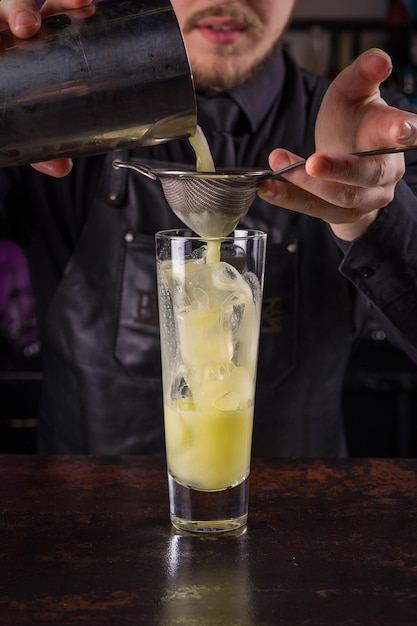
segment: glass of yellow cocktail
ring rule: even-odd
[[[212,239],[202,238],[184,229],[157,232],[156,244],[165,430],[171,521],[179,529],[200,532],[222,532],[237,529],[246,523],[248,511],[249,480],[255,388],[266,241],[266,234],[260,231],[235,231],[232,236]]]

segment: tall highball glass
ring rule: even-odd
[[[180,530],[212,533],[236,530],[246,523],[248,514],[249,480],[254,402],[265,256],[266,234],[255,230],[236,230],[232,236],[215,239],[204,239],[186,230],[170,230],[156,233],[156,246],[166,449],[171,523]]]

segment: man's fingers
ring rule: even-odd
[[[32,168],[40,172],[56,178],[60,178],[65,176],[71,171],[72,167],[72,160],[68,158],[63,158],[32,164]]]
[[[387,205],[392,198],[391,188],[382,187],[365,190],[357,187],[335,184],[329,184],[322,188],[323,198],[311,191],[293,184],[290,185],[276,180],[267,180],[260,185],[258,191],[259,196],[271,204],[317,218],[331,224],[348,224],[359,222],[365,218],[368,213],[372,213]]]
[[[93,4],[93,0],[46,0],[42,6],[42,15],[48,15],[53,14],[65,10],[83,9],[89,7]]]
[[[324,180],[342,183],[363,188],[379,187],[399,181],[405,173],[405,162],[403,154],[379,155],[362,157],[347,155],[315,153],[307,161],[305,168],[308,175]]]
[[[41,25],[41,14],[45,16],[62,12],[68,10],[81,10],[80,17],[85,17],[91,15],[94,11],[93,0],[46,0],[39,12],[39,10],[35,0],[0,0],[0,29],[10,29],[15,36],[24,39],[30,38],[37,33]]]
[[[286,173],[283,176],[298,186],[314,191],[310,186],[318,184],[322,181],[340,183],[365,188],[378,187],[397,183],[405,173],[405,161],[403,153],[368,156],[357,156],[349,154],[327,153],[320,152],[312,154],[307,160],[305,166]],[[300,160],[299,156],[294,155],[282,149],[276,149],[271,153],[269,161],[272,170],[276,171]]]
[[[2,29],[10,29],[15,36],[24,39],[33,36],[39,29],[41,22],[41,18],[39,10],[34,0],[1,0],[0,5],[0,25]]]
[[[363,53],[348,67],[344,70],[334,79],[333,84],[335,88],[341,92],[347,101],[356,102],[372,96],[379,92],[379,87],[382,82],[388,78],[392,71],[392,62],[388,54],[377,48],[373,48]]]
[[[313,154],[307,161],[305,167],[301,167],[285,173],[284,177],[293,184],[282,183],[276,180],[267,180],[259,186],[259,196],[273,204],[319,218],[332,223],[347,223],[362,219],[366,213],[386,206],[392,199],[396,181],[400,179],[404,171],[404,156],[400,154],[371,157],[327,154]],[[270,164],[273,170],[277,170],[299,160],[298,157],[278,148],[270,156]]]

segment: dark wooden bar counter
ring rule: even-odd
[[[167,483],[163,459],[136,457],[50,457],[31,455],[0,456],[0,626],[87,625],[99,626],[150,625],[268,626],[273,625],[417,625],[417,460],[364,460],[304,461],[290,460],[252,461],[250,515],[247,528],[235,535],[209,536],[179,534],[172,529],[168,515]]]

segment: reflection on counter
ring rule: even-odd
[[[192,533],[181,533],[173,529],[169,539],[165,572],[166,576],[164,592],[160,602],[161,610],[157,625],[162,626],[171,626],[175,624],[197,624],[201,626],[218,624],[224,626],[255,626],[252,609],[252,590],[250,585],[247,528],[219,536],[197,536]],[[227,549],[222,550],[220,544],[227,542]],[[201,551],[201,541],[205,544],[205,551]],[[214,551],[217,555],[217,559],[210,558]]]

